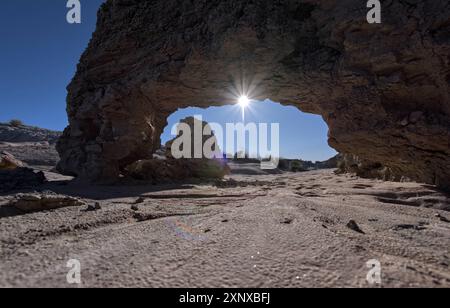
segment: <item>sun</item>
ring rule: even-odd
[[[245,108],[249,106],[250,102],[249,98],[246,96],[245,95],[241,96],[238,100],[238,104],[242,107],[240,108]]]

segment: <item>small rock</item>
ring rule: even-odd
[[[285,224],[291,224],[293,221],[294,220],[290,218],[286,218],[280,223]]]
[[[88,206],[84,211],[87,212],[93,212],[99,210],[101,210],[101,206],[97,201],[94,205],[90,204]]]
[[[347,228],[348,228],[356,232],[363,234],[365,234],[354,220],[352,220],[347,224]]]
[[[131,207],[131,211],[132,210],[136,212],[140,210],[139,209],[138,205],[132,205]]]
[[[436,218],[438,218],[441,222],[450,223],[450,220],[447,218],[439,214],[436,214]]]
[[[135,202],[135,204],[140,204],[144,202],[145,200],[145,198],[143,197],[139,197]]]

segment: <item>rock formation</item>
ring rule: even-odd
[[[180,125],[185,125],[189,127],[190,135],[188,137],[190,141],[189,149],[184,149],[185,144],[183,143],[179,144],[179,148],[173,149],[183,154],[186,152],[188,157],[182,157],[185,158],[199,158],[203,159],[218,158],[222,158],[223,156],[217,140],[212,129],[207,122],[199,120],[193,117],[189,117],[180,121],[178,127],[180,130]],[[175,140],[179,139],[183,140],[183,135],[185,132],[180,131],[175,138],[166,143],[165,147],[166,157],[173,157],[172,152],[172,146]],[[213,156],[214,157],[208,157],[204,151],[206,146]],[[198,157],[195,157],[197,147]]]
[[[217,141],[211,128],[207,122],[201,121],[193,117],[189,117],[180,121],[180,125],[187,124],[190,134],[189,139],[191,143],[187,143],[176,144],[180,148],[174,149],[184,153],[184,150],[189,152],[187,156],[177,160],[173,156],[172,147],[175,146],[174,142],[178,139],[188,141],[188,139],[183,139],[183,134],[189,133],[185,131],[181,132],[173,139],[166,143],[165,147],[164,156],[158,154],[151,159],[144,160],[140,160],[126,167],[123,173],[135,179],[149,181],[155,184],[174,181],[182,181],[194,179],[221,179],[231,171],[226,162],[220,155],[220,151]],[[203,150],[207,145],[215,155],[214,157],[205,156],[204,153],[196,159],[194,156],[196,147]],[[196,139],[196,130],[200,138]],[[186,146],[190,149],[184,149]]]
[[[231,0],[187,1],[165,0],[108,0],[99,11],[97,28],[89,45],[82,57],[76,74],[68,89],[68,112],[70,124],[57,146],[61,157],[58,169],[66,174],[87,177],[94,180],[118,176],[126,166],[138,160],[149,158],[160,145],[160,136],[169,115],[178,109],[190,106],[206,107],[234,103],[241,92],[255,99],[270,98],[283,104],[297,106],[301,111],[322,115],[329,127],[329,144],[340,152],[352,154],[364,159],[381,163],[397,174],[446,188],[450,188],[450,104],[449,100],[450,4],[445,0],[383,1],[381,24],[368,24],[366,1],[354,0],[301,0],[269,1]]]

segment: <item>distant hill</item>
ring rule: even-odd
[[[47,142],[50,144],[55,144],[59,137],[61,136],[61,132],[44,129],[41,128],[23,125],[14,126],[6,123],[0,123],[0,142],[16,143],[33,142]]]
[[[341,155],[337,155],[331,158],[327,161],[319,162],[306,161],[298,159],[280,159],[279,168],[284,171],[289,171],[298,172],[315,170],[322,169],[332,169],[337,168],[339,159],[340,159]]]

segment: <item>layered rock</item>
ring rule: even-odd
[[[0,142],[20,143],[29,142],[47,142],[50,144],[55,144],[60,136],[61,136],[61,132],[53,131],[36,127],[29,126],[25,125],[15,125],[0,123]]]
[[[25,213],[52,210],[67,207],[71,207],[82,206],[86,204],[79,199],[68,196],[51,193],[47,192],[48,193],[40,193],[20,194],[16,195],[10,205],[11,206]]]
[[[66,174],[98,179],[116,177],[131,163],[150,158],[160,144],[160,136],[169,115],[178,109],[190,106],[204,107],[235,103],[238,95],[244,93],[254,99],[267,98],[297,107],[303,111],[322,115],[330,128],[329,144],[342,153],[350,153],[366,160],[379,162],[396,174],[450,188],[450,105],[449,101],[450,7],[447,0],[398,1],[382,2],[382,24],[368,24],[366,18],[366,0],[308,0],[286,1],[214,0],[206,1],[146,0],[109,0],[100,9],[97,28],[87,50],[82,57],[76,74],[68,89],[68,112],[70,124],[57,146],[62,159],[58,169]]]

